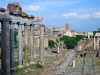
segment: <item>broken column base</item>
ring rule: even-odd
[[[19,69],[23,68],[24,66],[23,65],[19,65],[18,68]]]
[[[31,65],[36,63],[34,62],[30,62]]]
[[[28,63],[26,64],[25,65],[25,66],[29,66],[31,64]]]

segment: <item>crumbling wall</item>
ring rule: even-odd
[[[18,3],[11,3],[13,4],[8,4],[7,9],[9,12],[15,12],[21,14],[22,14],[22,9]]]

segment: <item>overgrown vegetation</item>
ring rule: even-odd
[[[1,47],[1,38],[0,40],[0,49]],[[1,33],[0,31],[0,38],[2,34]]]
[[[42,69],[43,67],[44,66],[38,63],[28,66],[23,67],[25,68],[17,69],[16,72],[28,73],[31,72],[31,69]]]
[[[55,59],[55,57],[51,56],[46,56],[44,57],[45,63],[49,64],[48,63],[50,64],[51,62],[52,64]]]
[[[55,48],[56,43],[52,40],[48,40],[49,44],[50,49],[51,48]]]
[[[18,35],[18,32],[15,31],[14,34],[14,44],[17,45],[17,42],[16,35]]]
[[[96,62],[96,66],[100,66],[100,60],[99,60],[97,61]]]
[[[64,41],[65,46],[69,49],[71,49],[75,48],[75,46],[79,43],[77,42],[84,38],[84,36],[80,35],[78,35],[75,37],[63,36],[61,40]]]
[[[1,58],[1,50],[0,52],[0,60]]]
[[[80,35],[76,35],[75,39],[78,41],[80,41],[81,38],[82,40],[85,36]]]

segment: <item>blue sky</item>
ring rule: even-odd
[[[6,8],[8,3],[13,3],[17,2],[20,3],[21,8],[22,6],[23,11],[30,15],[33,15],[37,17],[43,17],[43,22],[49,29],[53,29],[55,27],[65,27],[66,23],[70,24],[69,25],[69,29],[71,30],[75,30],[79,32],[91,32],[95,30],[99,30],[97,29],[100,28],[100,0],[0,0],[0,7],[2,7]]]

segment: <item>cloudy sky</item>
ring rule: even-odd
[[[99,30],[97,29],[100,28],[100,0],[0,0],[0,7],[2,7],[6,8],[8,3],[13,3],[17,2],[20,3],[21,8],[22,6],[23,11],[30,15],[33,15],[37,17],[43,17],[43,22],[45,25],[46,26],[51,29],[55,27],[65,27],[66,23],[70,24],[69,25],[69,29],[71,30],[75,30],[79,32],[91,32],[95,30]]]

